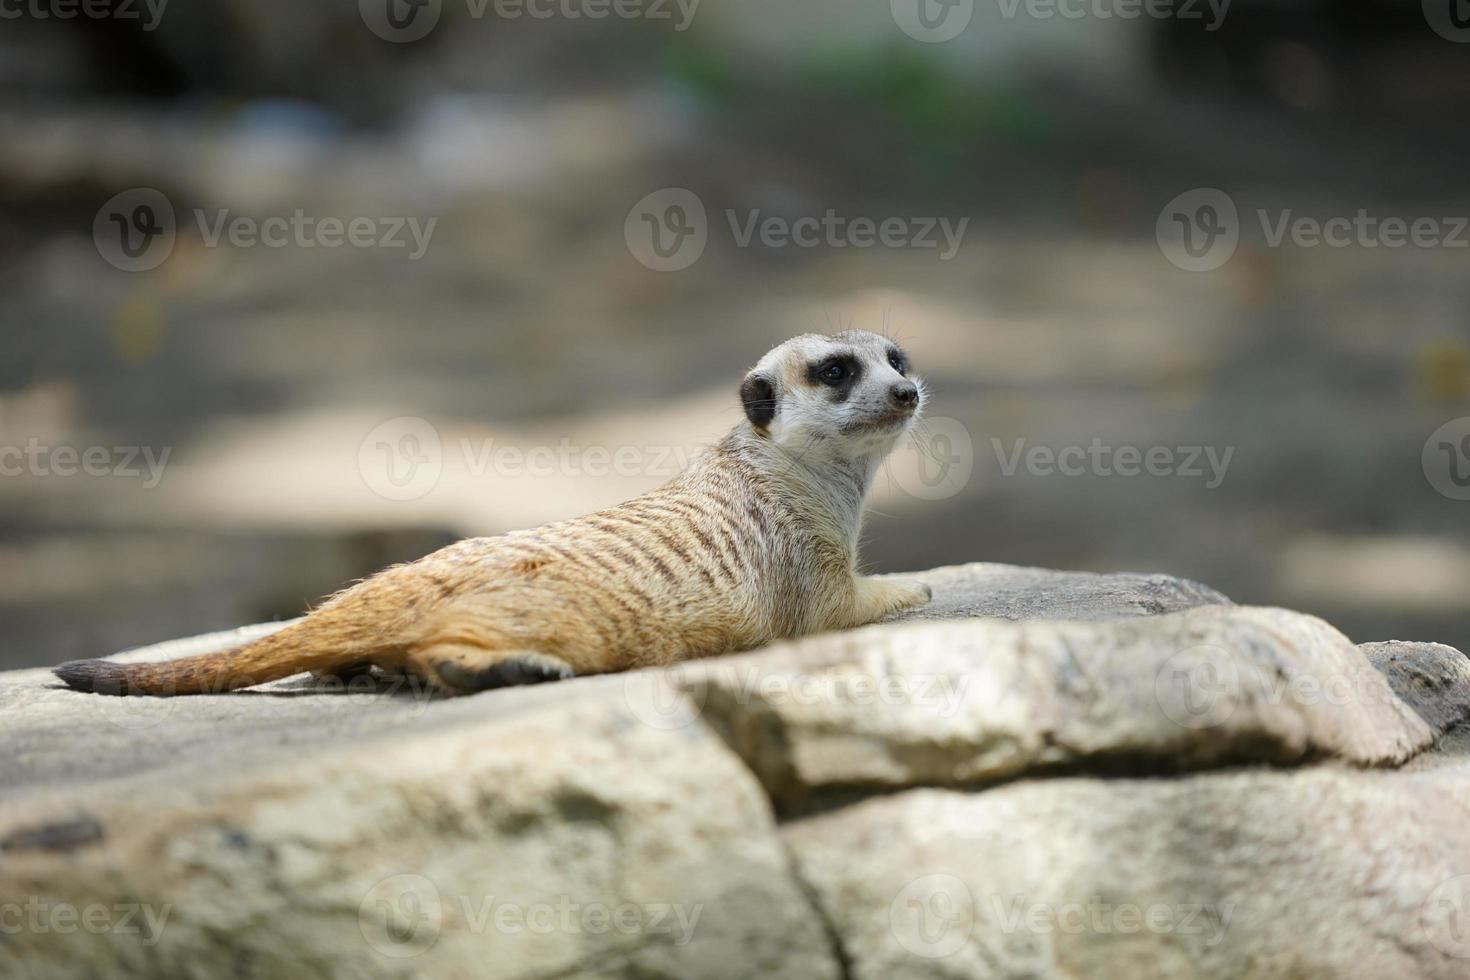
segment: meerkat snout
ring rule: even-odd
[[[917,405],[919,397],[918,387],[912,382],[907,381],[894,384],[890,389],[890,396],[894,403],[901,406],[913,407]]]

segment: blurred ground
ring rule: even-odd
[[[888,331],[904,343],[932,389],[926,438],[959,467],[943,472],[908,448],[889,467],[869,525],[868,564],[889,571],[976,560],[1095,570],[1164,571],[1201,580],[1240,600],[1323,614],[1359,641],[1404,637],[1470,646],[1470,505],[1435,490],[1421,457],[1439,425],[1470,413],[1470,248],[1272,247],[1248,229],[1254,209],[1310,215],[1470,216],[1470,137],[1454,124],[1470,93],[1463,51],[1395,14],[1382,35],[1318,31],[1304,4],[1301,23],[1240,4],[1214,39],[1141,26],[1095,48],[1085,72],[1035,59],[968,74],[905,38],[777,50],[738,16],[707,9],[687,34],[627,25],[446,23],[430,46],[389,45],[309,4],[295,28],[334,56],[273,68],[235,7],[204,4],[144,40],[158,68],[106,83],[97,50],[145,51],[136,34],[88,36],[25,22],[0,41],[14,96],[0,107],[0,445],[108,449],[107,475],[61,475],[30,464],[0,479],[0,668],[51,662],[297,612],[347,581],[450,540],[573,515],[651,487],[736,420],[735,387],[744,368],[789,334],[851,325]],[[962,248],[946,261],[933,249],[739,246],[723,214],[968,217]],[[422,259],[391,249],[208,245],[191,212],[437,219]],[[1154,236],[1161,207],[1178,193],[1203,186],[1225,188],[1248,218],[1240,249],[1216,272],[1187,272],[1166,261]],[[102,260],[91,231],[102,202],[133,186],[162,190],[180,217],[173,253],[154,271],[125,273]],[[1021,447],[1125,446],[1230,452],[1223,475],[1130,476],[1006,471]],[[686,270],[657,273],[634,258],[623,233],[633,203],[667,186],[692,189],[710,216],[706,251]],[[405,446],[403,416],[425,418],[439,442],[434,487],[407,500],[373,460]],[[241,44],[213,60],[195,41],[222,10]],[[544,448],[549,468],[494,455],[502,447]],[[127,448],[138,447],[135,477],[119,471]],[[627,466],[598,464],[623,449]]]

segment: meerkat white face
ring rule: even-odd
[[[923,387],[911,376],[907,356],[895,342],[867,331],[848,331],[830,336],[813,334],[798,336],[767,353],[745,379],[739,391],[747,416],[755,430],[795,454],[838,455],[849,458],[887,454],[914,420],[923,403]]]

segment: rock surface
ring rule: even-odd
[[[1400,764],[1429,745],[1439,731],[1397,697],[1385,679],[1347,638],[1320,620],[1284,610],[1211,606],[1121,623],[980,620],[886,625],[788,644],[757,653],[689,666],[682,686],[764,782],[779,808],[800,809],[816,791],[994,783],[1039,769],[1124,765],[1148,771],[1173,771],[1239,762],[1295,763],[1307,758],[1334,758],[1363,765]],[[1442,730],[1451,713],[1436,704],[1431,716]]]
[[[325,684],[301,677],[234,694],[175,699],[109,698],[60,690],[44,669],[0,674],[0,963],[2,976],[442,976],[547,977],[1464,976],[1470,969],[1470,737],[1470,666],[1457,650],[1434,644],[1353,644],[1321,620],[1282,610],[1236,607],[1206,587],[1161,576],[1101,576],[979,564],[922,572],[936,598],[919,616],[719,660],[444,700],[402,682]],[[122,654],[129,658],[179,656],[229,646],[283,625],[267,624]]]
[[[1066,779],[1021,782],[975,794],[919,789],[801,822],[785,831],[799,867],[834,927],[853,980],[902,980],[915,977],[1060,978],[1291,977],[1462,978],[1470,972],[1470,934],[1464,930],[1470,888],[1470,796],[1464,771],[1408,775],[1324,767],[1284,772],[1259,770],[1197,775],[1182,780]]]
[[[1387,641],[1361,644],[1360,648],[1374,668],[1381,672],[1400,699],[1412,708],[1438,733],[1470,719],[1470,659],[1454,648],[1442,644]]]

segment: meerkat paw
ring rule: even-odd
[[[854,625],[863,625],[874,622],[896,613],[924,605],[932,599],[932,588],[919,580],[903,579],[894,580],[871,578],[860,578],[857,582],[854,605]]]
[[[894,611],[900,611],[925,605],[932,599],[932,588],[927,583],[914,579],[890,580],[889,584],[898,587],[902,592],[898,594],[902,604]]]
[[[363,660],[341,665],[337,667],[318,670],[310,674],[315,681],[327,683],[340,682],[346,683],[365,676],[371,676],[374,665],[371,660]]]
[[[568,679],[576,674],[566,662],[557,657],[532,651],[492,651],[461,645],[438,645],[410,653],[408,663],[414,671],[439,690],[451,694],[468,694],[494,688]]]

